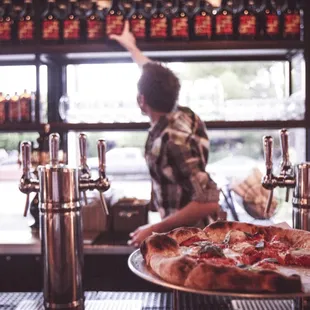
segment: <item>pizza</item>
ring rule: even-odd
[[[295,293],[304,291],[303,282],[303,277],[310,279],[310,232],[271,226],[262,226],[239,222],[217,221],[202,229],[191,227],[178,228],[166,233],[156,233],[145,239],[141,245],[140,250],[147,267],[158,276],[169,283],[199,290],[206,290],[261,293]]]

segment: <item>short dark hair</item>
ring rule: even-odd
[[[139,93],[145,97],[146,104],[150,106],[154,110],[158,112],[166,112],[168,113],[172,111],[176,105],[179,96],[180,84],[179,80],[176,76],[171,70],[159,63],[154,62],[150,62],[145,64],[142,68],[142,74],[139,80],[138,85],[138,89]]]

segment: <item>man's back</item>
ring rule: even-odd
[[[146,143],[145,153],[150,172],[152,178],[153,192],[152,202],[154,207],[158,209],[163,217],[173,213],[174,211],[182,208],[194,199],[198,201],[212,201],[218,199],[218,191],[215,184],[204,170],[207,163],[209,150],[209,141],[204,124],[196,114],[188,108],[180,107],[176,111],[163,116],[150,130],[148,139]]]

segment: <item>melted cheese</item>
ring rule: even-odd
[[[246,234],[242,231],[236,230],[230,230],[226,235],[224,240],[228,240],[226,241],[230,244],[233,244],[238,242],[242,242],[248,239],[247,238]]]
[[[201,248],[200,246],[195,246],[193,247],[181,247],[181,251],[183,255],[197,256],[199,255],[198,253]]]
[[[297,256],[310,256],[310,250],[308,249],[293,249],[295,250],[291,250],[290,253],[291,254],[296,257]]]
[[[243,242],[232,245],[231,249],[236,252],[239,253],[243,253],[245,249],[250,248],[250,247],[255,248],[254,245],[250,244],[251,243],[244,241],[246,242]]]

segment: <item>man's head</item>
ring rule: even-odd
[[[150,107],[154,111],[164,113],[168,113],[172,111],[175,107],[179,96],[180,84],[178,79],[172,71],[158,63],[153,62],[149,62],[144,65],[142,69],[142,74],[139,80],[138,85],[138,102],[140,107],[142,111],[146,113],[145,108],[145,104]]]

